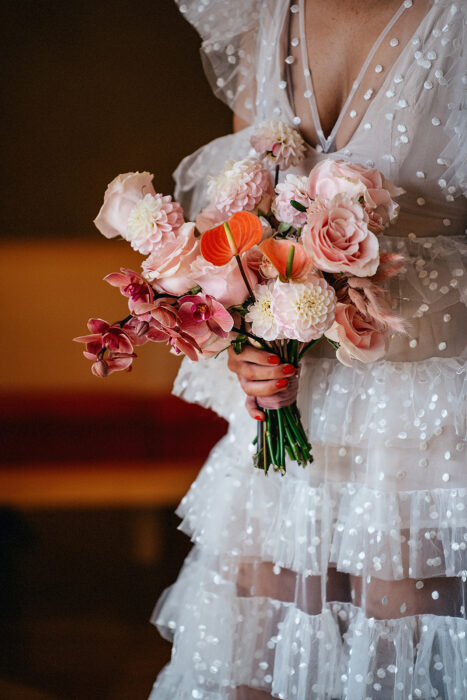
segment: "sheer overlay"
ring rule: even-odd
[[[270,697],[301,700],[442,698],[449,700],[467,697],[466,581],[467,575],[466,354],[467,303],[465,174],[465,4],[405,0],[389,20],[372,47],[333,128],[326,134],[321,125],[311,36],[306,36],[306,2],[196,0],[180,4],[180,9],[201,34],[206,71],[216,93],[252,125],[242,132],[217,139],[182,161],[175,174],[177,191],[190,217],[205,205],[205,176],[219,173],[227,159],[245,157],[250,151],[249,138],[259,120],[277,118],[301,128],[309,143],[306,158],[294,171],[305,175],[322,157],[349,160],[376,167],[404,190],[398,223],[380,238],[383,250],[403,253],[407,261],[405,273],[390,284],[398,312],[410,321],[410,336],[392,339],[386,359],[367,365],[342,366],[325,345],[304,361],[298,402],[313,445],[314,463],[305,470],[290,462],[286,477],[254,471],[251,462],[253,425],[244,407],[244,395],[223,358],[195,363],[184,360],[173,392],[216,411],[229,421],[229,431],[216,447],[177,510],[183,530],[195,543],[176,582],[160,598],[152,620],[173,644],[172,660],[157,679],[150,699],[252,700]]]

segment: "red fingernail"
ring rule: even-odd
[[[294,374],[295,370],[295,368],[293,365],[289,364],[282,366],[282,372],[289,375],[292,374]]]
[[[269,355],[267,359],[268,363],[272,365],[276,365],[280,363],[280,358],[276,355]]]
[[[288,385],[288,380],[284,378],[277,381],[276,382],[276,387],[280,388],[284,388],[285,387]]]
[[[262,416],[258,415],[256,415],[255,418],[257,421],[262,421],[264,420]]]

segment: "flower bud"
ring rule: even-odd
[[[109,372],[108,364],[105,360],[100,359],[93,363],[91,369],[92,373],[96,376],[102,378],[107,376]]]
[[[150,327],[148,322],[146,321],[140,321],[139,323],[135,324],[134,329],[135,332],[138,337],[142,337],[146,335]]]

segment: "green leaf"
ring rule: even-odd
[[[296,209],[301,212],[306,212],[306,207],[299,202],[295,200],[290,200],[290,204]]]
[[[285,222],[281,222],[278,227],[278,231],[281,233],[288,233],[292,227],[291,225]]]

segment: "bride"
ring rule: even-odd
[[[404,254],[407,268],[390,286],[399,313],[411,323],[408,337],[393,337],[385,359],[371,364],[341,365],[324,343],[302,363],[299,406],[313,446],[314,464],[304,469],[292,462],[284,479],[276,473],[265,474],[252,468],[250,447],[255,421],[264,417],[255,400],[286,388],[287,367],[270,363],[268,353],[252,348],[195,366],[185,359],[176,381],[174,393],[215,410],[229,421],[229,431],[217,446],[176,512],[194,545],[175,584],[160,598],[152,620],[173,644],[172,659],[156,681],[150,700],[312,699],[458,699],[467,697],[467,625],[465,603],[467,571],[467,496],[465,372],[467,216],[462,194],[466,187],[463,96],[465,89],[465,3],[448,0],[296,0],[179,0],[180,9],[201,34],[204,66],[214,92],[235,110],[235,133],[211,142],[181,163],[176,172],[177,196],[193,218],[205,204],[206,177],[221,171],[226,160],[247,157],[250,137],[261,120],[280,119],[298,128],[308,143],[305,161],[290,171],[304,176],[322,158],[354,161],[377,169],[404,190],[398,222],[380,239],[382,250]]]

